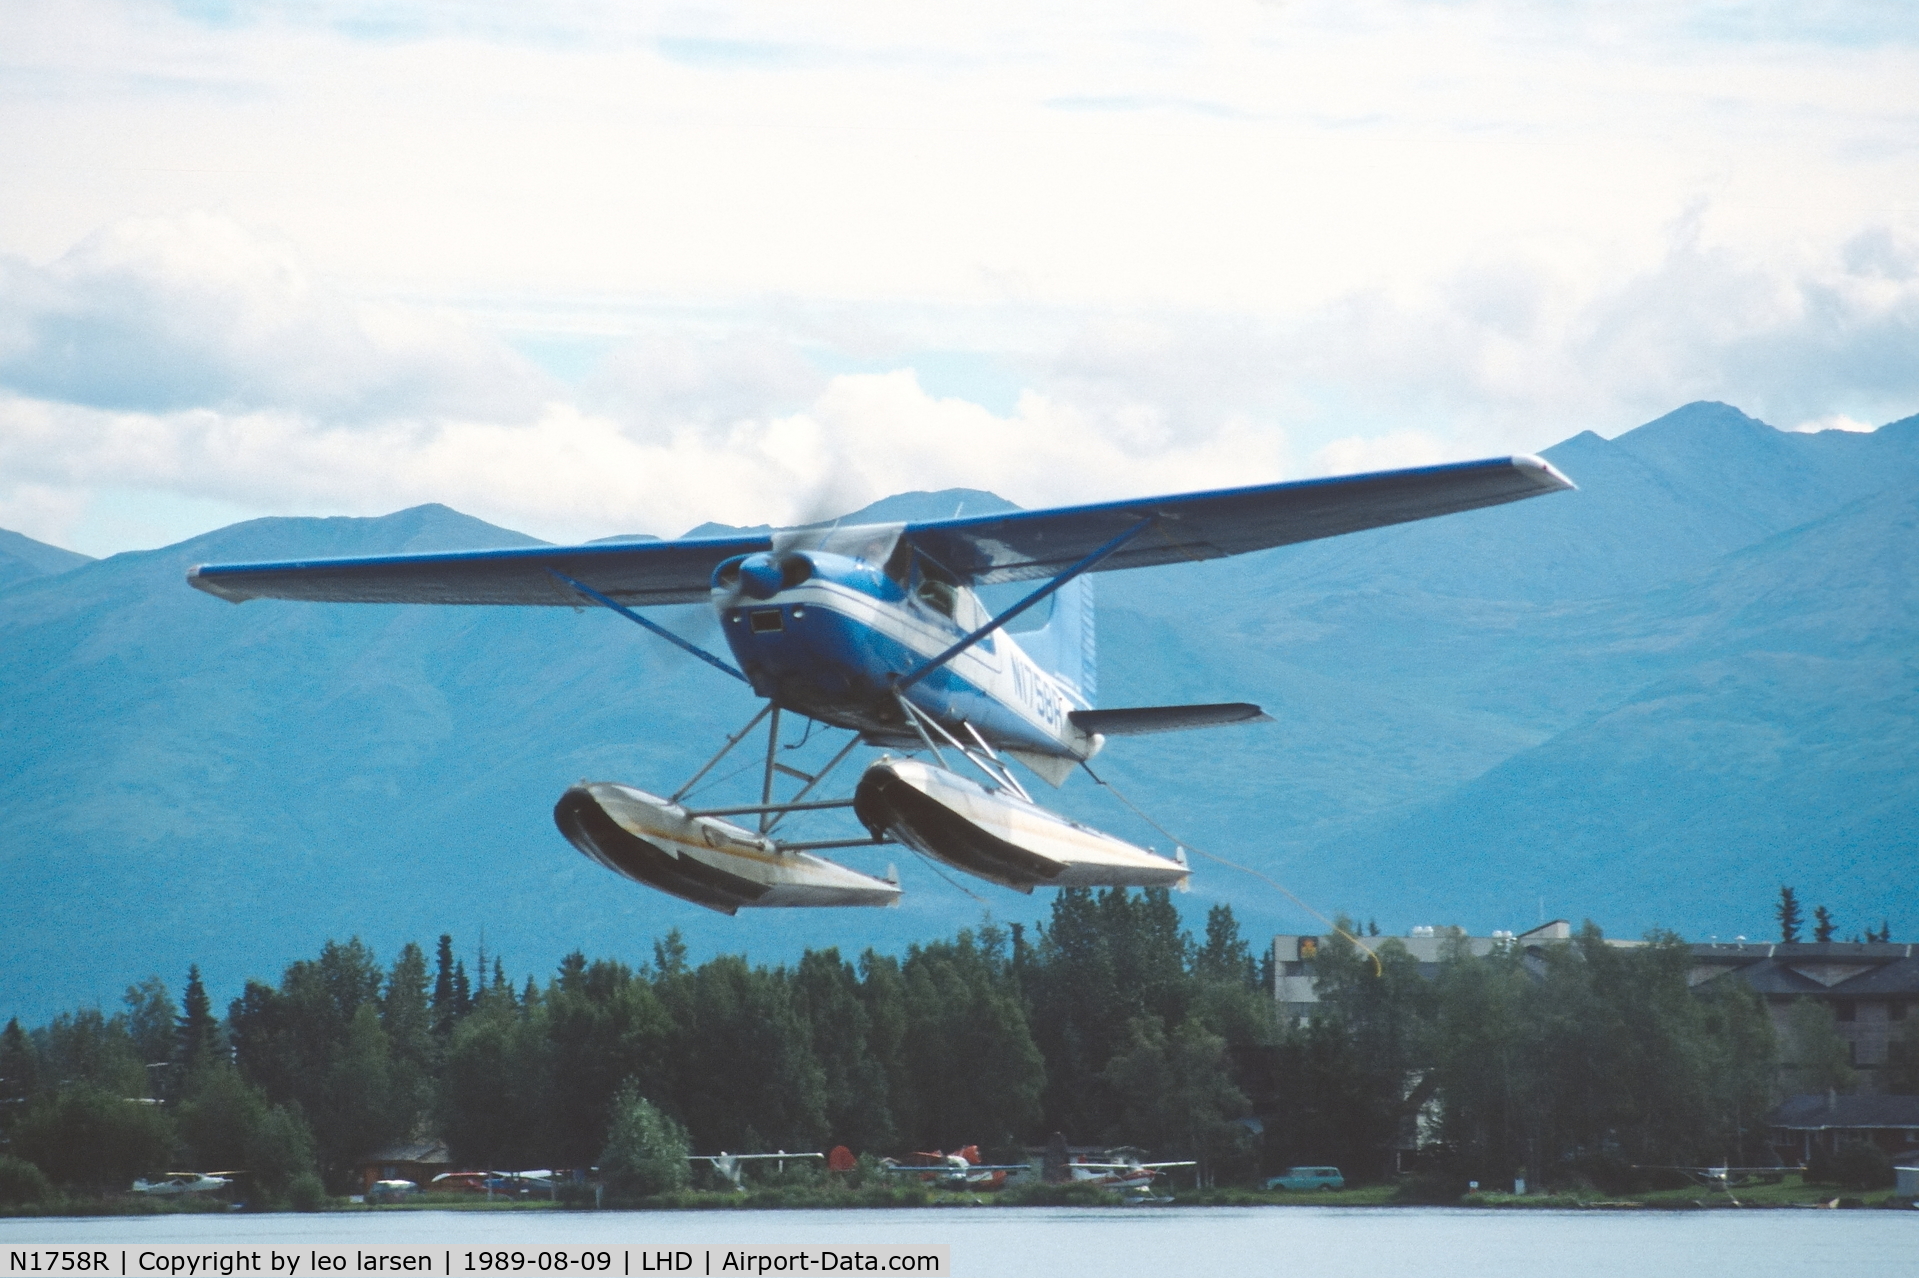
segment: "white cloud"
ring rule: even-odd
[[[22,191],[0,208],[0,521],[37,535],[106,535],[95,493],[155,493],[153,536],[219,510],[364,513],[435,499],[551,537],[799,518],[907,487],[987,486],[1027,504],[1543,447],[1583,428],[1615,433],[1692,398],[1720,398],[1782,423],[1883,421],[1919,409],[1919,41],[1903,7],[1528,3],[1517,0],[975,6],[957,12],[800,2],[726,6],[240,4],[220,23],[146,0],[0,6],[0,163]],[[512,351],[583,335],[610,352],[589,377],[548,378]]]
[[[1320,448],[1314,455],[1315,470],[1321,474],[1336,475],[1434,464],[1448,459],[1448,450],[1443,441],[1420,431],[1400,431],[1378,436],[1352,437],[1336,440]]]
[[[1150,404],[1171,419],[1205,423],[1241,413],[1289,430],[1307,467],[1451,459],[1497,451],[1535,451],[1586,428],[1612,435],[1694,399],[1720,399],[1784,425],[1832,414],[1881,423],[1919,410],[1919,270],[1904,270],[1919,239],[1877,228],[1833,249],[1763,257],[1702,243],[1695,219],[1672,227],[1666,252],[1649,267],[1589,285],[1551,260],[1516,253],[1468,263],[1446,278],[1393,290],[1361,288],[1285,320],[1217,312],[1167,312],[1123,322],[1102,318],[1065,343],[1037,379],[1038,387],[1074,404]]]
[[[744,418],[800,409],[820,393],[827,379],[791,342],[765,332],[748,332],[705,338],[668,333],[643,335],[618,346],[601,363],[582,388],[582,402],[641,428],[652,424],[696,423],[718,425]]]
[[[1842,414],[1830,414],[1822,417],[1804,421],[1787,428],[1796,433],[1818,433],[1830,430],[1864,433],[1876,429],[1875,424],[1861,421]]]
[[[479,411],[508,416],[538,406],[539,377],[491,337],[422,310],[351,301],[315,280],[293,251],[221,217],[193,213],[181,217],[127,219],[96,232],[47,267],[0,259],[0,385],[36,397],[98,407],[161,411],[203,407],[242,412],[278,408],[345,422],[420,412]]]
[[[80,495],[98,487],[159,490],[261,511],[373,514],[433,500],[552,539],[573,540],[619,532],[676,533],[703,521],[795,523],[837,514],[894,491],[955,486],[990,488],[1024,504],[1182,489],[1279,475],[1284,437],[1235,424],[1203,440],[1168,442],[1150,420],[1102,422],[1029,394],[1008,418],[964,401],[932,399],[906,372],[834,377],[807,410],[780,417],[650,424],[642,428],[554,403],[533,422],[507,424],[460,419],[384,421],[346,426],[274,412],[227,414],[206,410],[146,414],[13,398],[0,403],[0,525],[92,550],[74,531],[86,505]]]
[[[911,336],[927,317],[870,307],[837,340],[898,353],[894,371],[827,376],[808,351],[828,328],[769,309],[737,326],[657,327],[617,346],[576,391],[537,377],[502,341],[431,310],[353,302],[315,280],[295,255],[227,220],[191,217],[108,228],[47,268],[12,265],[25,286],[0,301],[0,377],[14,387],[0,406],[0,525],[93,552],[195,532],[225,512],[370,514],[434,500],[555,540],[644,531],[670,535],[700,522],[796,522],[836,514],[897,490],[982,487],[1029,506],[1536,450],[1586,427],[1612,434],[1693,398],[1721,398],[1804,429],[1891,419],[1919,402],[1919,370],[1905,357],[1919,336],[1919,273],[1901,273],[1905,240],[1877,235],[1818,261],[1761,263],[1702,247],[1683,227],[1663,263],[1599,293],[1582,293],[1547,265],[1495,260],[1426,290],[1360,291],[1290,321],[1168,310],[1099,317],[1057,334],[1023,333],[1026,387],[1008,412],[926,390],[912,371]],[[143,495],[136,520],[94,500],[100,492]]]
[[[1714,233],[1756,248],[1844,234],[1857,217],[1914,206],[1911,117],[1919,60],[1889,19],[1878,42],[1844,44],[1770,20],[1742,42],[1690,23],[1684,6],[1364,3],[969,6],[963,19],[921,7],[749,3],[724,9],[542,5],[531,18],[506,6],[240,5],[244,21],[199,25],[152,4],[79,0],[0,13],[0,43],[26,76],[0,106],[8,171],[33,174],[41,193],[0,210],[0,244],[43,256],[125,213],[208,206],[287,233],[331,276],[438,291],[605,290],[687,298],[817,297],[1179,306],[1286,315],[1352,288],[1442,277],[1489,246],[1549,251],[1589,279],[1658,253],[1663,224],[1699,195],[1715,198]]]
[[[790,522],[832,514],[900,489],[961,485],[994,488],[1028,504],[1281,473],[1284,435],[1238,419],[1189,430],[1137,401],[1081,409],[1029,392],[1010,416],[925,392],[910,371],[824,377],[789,338],[749,333],[703,339],[649,336],[617,348],[574,399],[535,379],[503,343],[428,312],[352,303],[317,282],[292,254],[225,219],[196,216],[109,226],[46,268],[10,263],[19,287],[0,306],[7,336],[0,377],[12,390],[0,403],[0,518],[31,534],[101,550],[97,537],[144,527],[163,534],[168,510],[190,520],[210,510],[373,513],[435,500],[550,537],[577,538],[617,531],[674,531],[709,519]],[[101,508],[92,493],[170,494],[140,522]]]

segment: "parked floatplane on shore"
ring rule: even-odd
[[[1259,706],[1243,703],[1097,709],[1090,573],[1215,558],[1520,500],[1573,486],[1543,459],[1510,458],[1102,504],[910,523],[816,526],[719,538],[199,566],[187,573],[193,587],[235,603],[260,598],[339,602],[608,607],[748,685],[767,705],[684,785],[665,797],[615,781],[584,781],[563,793],[554,812],[557,827],[580,851],[622,876],[712,909],[895,905],[901,893],[895,873],[874,877],[819,856],[819,852],[899,845],[965,873],[1021,892],[1047,886],[1185,886],[1186,861],[1132,845],[1039,806],[1009,766],[1015,761],[1056,787],[1113,738],[1265,720]],[[702,779],[764,722],[766,746],[758,803],[702,808],[687,803]],[[635,609],[705,601],[713,605],[737,666],[665,629]],[[851,734],[830,761],[810,774],[781,762],[783,714]],[[783,839],[778,826],[795,813],[850,811],[864,833],[831,839]],[[887,752],[866,765],[849,797],[817,798],[827,779],[860,744]],[[975,588],[1025,580],[1041,584],[998,615],[988,613]],[[1006,625],[1051,599],[1050,619],[1016,638]],[[796,794],[775,798],[780,775],[801,782]]]
[[[1030,1163],[984,1164],[977,1144],[969,1144],[951,1153],[939,1150],[914,1152],[903,1159],[884,1158],[879,1161],[883,1172],[915,1180],[927,1185],[948,1190],[995,1191],[1005,1187],[1009,1177],[1031,1171]]]
[[[144,1178],[133,1180],[130,1192],[155,1197],[168,1197],[220,1192],[230,1188],[236,1173],[205,1173],[189,1172],[168,1172],[162,1177],[151,1180]]]

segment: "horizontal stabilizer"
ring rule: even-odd
[[[1259,706],[1249,703],[1218,703],[1210,704],[1124,708],[1071,711],[1068,717],[1075,726],[1086,732],[1112,736],[1133,736],[1271,720]]]

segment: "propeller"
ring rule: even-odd
[[[714,570],[711,587],[724,607],[736,602],[742,596],[757,600],[766,600],[809,579],[814,573],[814,564],[806,554],[795,552],[776,554],[762,552],[725,560]]]

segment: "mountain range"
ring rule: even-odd
[[[1722,404],[1696,403],[1610,440],[1583,432],[1545,451],[1580,489],[1517,505],[1189,566],[1099,577],[1101,705],[1253,699],[1275,717],[1265,725],[1114,742],[1094,768],[1199,854],[1188,914],[1230,900],[1250,936],[1324,927],[1269,885],[1205,854],[1277,879],[1318,912],[1376,920],[1388,933],[1424,923],[1523,929],[1547,917],[1592,918],[1613,934],[1767,935],[1779,885],[1834,910],[1842,937],[1889,919],[1899,940],[1919,926],[1919,586],[1919,416],[1863,433],[1786,434]],[[551,826],[551,803],[582,776],[670,791],[755,710],[749,693],[608,612],[225,603],[185,587],[185,569],[206,562],[536,544],[440,505],[374,518],[268,518],[97,561],[0,531],[0,1014],[34,1022],[158,971],[175,987],[197,961],[218,1000],[337,936],[361,935],[382,954],[451,930],[471,963],[481,941],[516,977],[548,971],[570,949],[643,961],[654,938],[677,926],[693,951],[782,960],[809,946],[892,950],[980,921],[1042,920],[1047,902],[938,872],[901,851],[847,854],[862,869],[897,861],[907,896],[899,910],[791,911],[719,916],[622,881],[577,855]],[[1043,801],[1142,843],[1168,842],[1082,774]],[[990,493],[899,494],[851,518],[917,518],[1006,506]],[[694,641],[723,648],[707,610],[681,607],[657,615]],[[816,737],[791,756],[802,763],[837,744]]]

